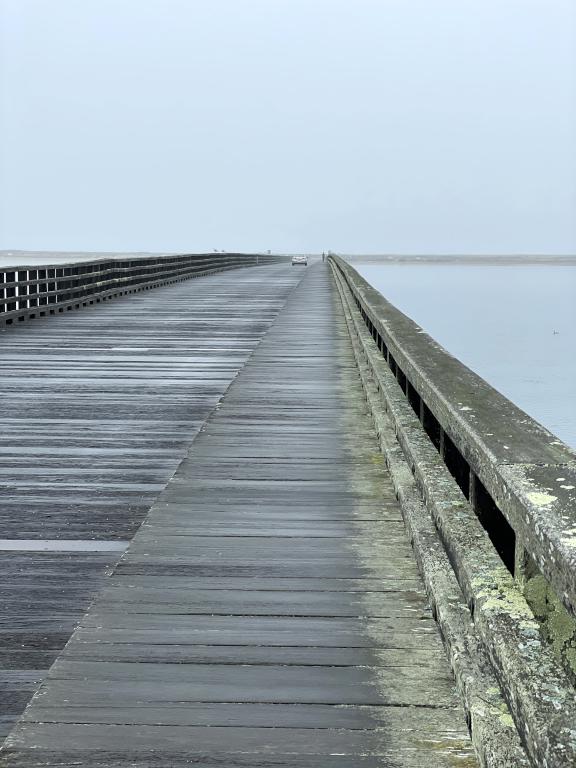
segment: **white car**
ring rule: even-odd
[[[297,265],[302,265],[307,266],[308,262],[307,256],[303,255],[295,255],[292,257],[291,264],[292,266]]]

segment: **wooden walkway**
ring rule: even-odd
[[[67,640],[98,589],[183,457],[194,436],[274,319],[290,290],[303,275],[288,267],[237,270],[195,280],[69,314],[26,323],[0,332],[0,737],[8,732]],[[52,551],[33,551],[39,547],[50,547]]]
[[[83,765],[104,768],[145,767],[296,768],[470,768],[476,765],[464,720],[436,626],[430,614],[397,504],[372,429],[334,286],[325,265],[311,267],[201,432],[62,654],[1,753],[0,766],[16,768]],[[284,286],[286,268],[276,268]],[[161,412],[162,394],[154,398]]]

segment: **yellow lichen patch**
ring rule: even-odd
[[[486,571],[482,574],[472,579],[471,584],[476,591],[488,590],[488,591],[496,589],[500,590],[508,588],[511,582],[511,576],[504,564]]]
[[[505,727],[514,728],[515,726],[512,716],[508,713],[502,713],[500,716],[500,721]]]
[[[537,574],[528,580],[524,588],[524,593],[527,601],[539,620],[543,635],[550,644],[555,655],[564,665],[573,680],[576,679],[576,620],[570,616],[544,576]]]
[[[566,661],[570,669],[572,669],[576,674],[576,646],[572,642],[569,647],[566,649],[565,654]]]
[[[530,502],[537,506],[547,506],[557,500],[557,497],[547,493],[541,492],[531,492],[526,495]]]
[[[506,703],[503,701],[497,705],[488,705],[488,712],[482,712],[476,711],[476,715],[486,716],[488,715],[494,720],[498,720],[503,728],[508,729],[516,729],[516,726]]]
[[[548,614],[547,599],[547,595],[549,588],[548,583],[543,576],[538,575],[529,579],[526,583],[524,589],[524,594],[536,617],[542,619]]]
[[[554,649],[560,652],[568,642],[576,637],[576,626],[574,620],[567,613],[559,603],[556,609],[549,615],[549,626]]]
[[[484,611],[491,611],[495,613],[504,614],[522,620],[523,629],[537,629],[538,625],[524,596],[511,581],[509,573],[499,569],[492,572],[486,577],[474,579],[471,585],[477,589],[477,605]]]

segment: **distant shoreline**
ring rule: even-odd
[[[380,264],[402,264],[437,265],[441,264],[471,266],[476,265],[510,266],[519,265],[576,266],[576,255],[571,256],[519,255],[485,256],[466,256],[462,255],[458,256],[439,255],[435,256],[371,255],[349,255],[339,254],[347,261],[351,263]]]
[[[441,255],[351,254],[337,253],[344,259],[352,264],[397,265],[453,265],[472,266],[479,265],[510,266],[519,265],[576,266],[576,255]],[[0,268],[4,269],[21,267],[38,268],[44,265],[59,265],[109,259],[156,257],[194,253],[194,251],[155,252],[89,251],[31,251],[12,249],[14,250],[0,250]],[[277,251],[271,251],[272,255],[282,256],[303,255]],[[309,257],[320,258],[321,254],[308,252]],[[238,253],[254,254],[258,251],[238,251]],[[213,253],[198,251],[198,254]],[[260,251],[262,255],[268,252]]]

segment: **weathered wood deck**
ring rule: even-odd
[[[93,307],[72,315],[50,317],[0,331],[0,665],[0,737],[8,732],[91,601],[151,505],[174,472],[198,430],[272,322],[290,290],[302,275],[287,267],[264,267],[226,272]],[[58,541],[62,551],[27,551],[45,541]],[[116,543],[121,551],[108,551]]]
[[[155,362],[164,371],[161,359],[141,357],[137,366],[143,379],[121,394],[115,421],[140,419],[129,446],[110,439],[115,430],[101,433],[107,448],[126,448],[111,464],[132,483],[155,483],[138,491],[160,491],[185,447],[270,323],[284,295],[294,286],[283,309],[202,429],[58,660],[1,753],[1,766],[180,766],[345,768],[475,766],[475,758],[435,622],[430,614],[398,506],[373,431],[335,288],[326,266],[318,265],[303,273],[279,266],[203,279],[43,325],[58,345],[56,323],[67,324],[77,343],[100,347],[110,331],[122,335],[111,346],[172,347],[175,327],[183,355],[140,401],[141,383]],[[222,349],[234,320],[218,332],[210,313],[242,284],[251,299],[240,312],[253,331],[240,356],[230,352],[219,375],[205,375],[201,394],[193,380],[205,360],[203,353],[189,354],[190,326],[173,319],[158,326],[146,305],[136,315],[151,328],[127,340],[115,321],[106,326],[101,313],[125,310],[134,319],[134,302],[161,302],[177,296],[181,311],[188,312],[193,289],[205,307],[196,306],[194,348]],[[81,468],[94,466],[95,455],[78,464],[80,449],[64,456],[71,497],[62,509],[60,500],[51,506],[56,536],[114,538],[104,524],[105,507],[92,506]],[[153,449],[170,448],[168,464],[131,465],[132,447],[146,448],[147,423],[152,411],[156,434]],[[150,495],[129,515],[129,525],[112,525],[116,538],[131,538]],[[114,514],[119,520],[134,498],[107,487]],[[76,597],[66,628],[73,622],[98,584]],[[107,422],[109,403],[96,407],[94,420]],[[67,443],[65,422],[60,428],[60,445]],[[223,365],[217,351],[205,362]],[[39,327],[17,333],[27,340]],[[269,293],[257,298],[265,277]],[[70,373],[79,367],[71,354]],[[62,389],[63,404],[71,394]]]

